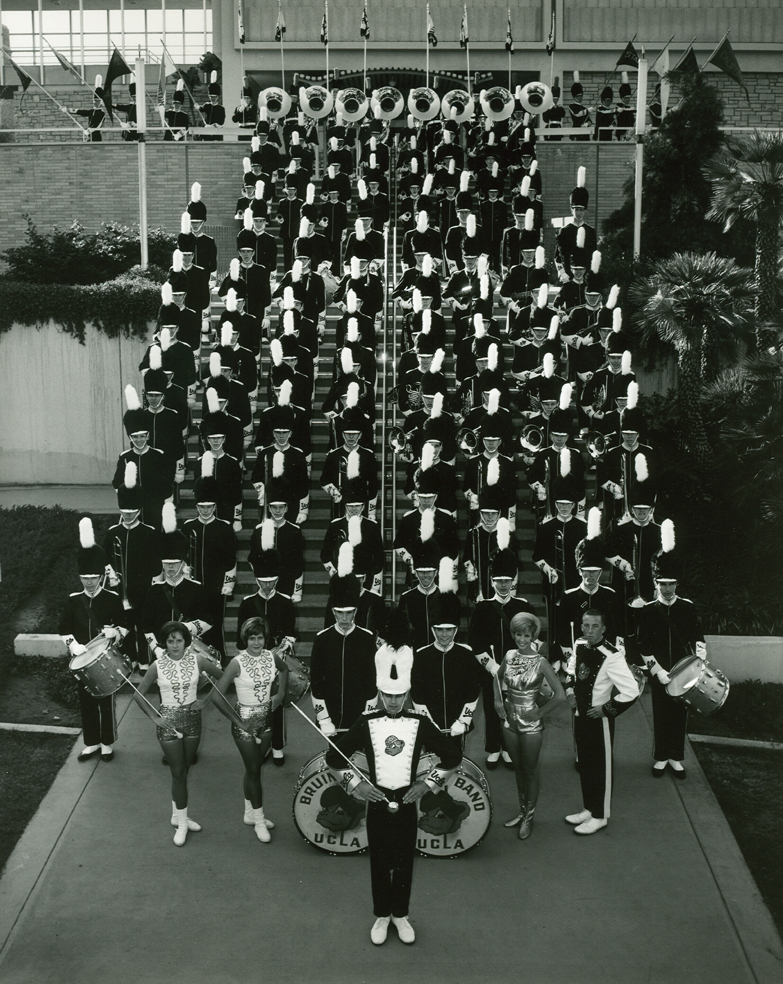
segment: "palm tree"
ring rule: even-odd
[[[749,136],[726,136],[723,149],[705,164],[702,172],[712,184],[711,206],[706,218],[723,222],[726,232],[739,217],[753,223],[756,228],[755,268],[754,272],[756,337],[759,350],[767,347],[771,339],[765,324],[772,321],[776,313],[776,284],[780,229],[783,222],[783,136],[782,132],[755,131]]]
[[[735,261],[715,254],[675,253],[672,257],[658,262],[650,276],[636,281],[630,289],[631,302],[637,308],[636,325],[640,329],[642,342],[654,336],[671,345],[677,353],[679,372],[679,397],[684,417],[684,431],[688,447],[702,465],[710,452],[700,406],[702,388],[714,380],[722,362],[735,358],[748,336],[747,324],[752,298],[749,270],[738,266]]]

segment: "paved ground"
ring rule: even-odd
[[[490,774],[495,817],[481,845],[456,860],[417,859],[410,916],[419,936],[414,947],[403,947],[392,932],[384,948],[372,947],[368,856],[330,857],[303,840],[292,823],[291,808],[298,769],[323,743],[289,710],[289,753],[284,769],[264,768],[265,810],[277,823],[271,845],[262,845],[242,822],[241,764],[223,717],[208,711],[201,759],[191,774],[191,813],[204,827],[179,850],[171,843],[169,773],[163,766],[151,723],[126,700],[115,762],[78,764],[75,749],[8,864],[0,885],[0,974],[5,984],[72,984],[108,980],[115,984],[225,984],[260,980],[283,984],[373,984],[477,982],[541,984],[778,983],[783,965],[780,940],[697,762],[689,750],[687,782],[649,777],[649,709],[643,702],[619,719],[614,815],[607,829],[588,839],[574,836],[562,816],[580,807],[578,780],[572,764],[570,729],[565,711],[549,725],[544,746],[542,792],[533,836],[523,843],[501,823],[515,812],[513,775],[502,769]],[[467,753],[480,765],[484,760],[477,737],[471,736]]]

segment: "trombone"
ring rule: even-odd
[[[623,512],[621,522],[628,522],[631,518],[628,495],[629,491],[629,476],[628,471],[630,463],[629,456],[623,450],[622,455],[621,482],[623,505]]]
[[[113,552],[115,564],[115,568],[120,576],[122,585],[122,600],[124,607],[130,607],[128,603],[127,582],[125,562],[125,557],[120,537],[115,535],[113,539]]]
[[[544,431],[541,427],[531,423],[526,425],[522,431],[519,440],[524,451],[537,452],[543,447],[545,438]]]
[[[632,560],[632,565],[634,573],[634,597],[627,603],[629,608],[636,609],[644,607],[646,603],[644,598],[641,595],[640,587],[641,565],[641,553],[640,536],[635,531],[633,539]]]
[[[456,436],[457,444],[460,449],[465,455],[474,455],[478,446],[478,429],[474,430],[463,426],[458,432]]]
[[[606,439],[604,435],[597,431],[590,431],[586,436],[586,448],[591,457],[597,461],[602,461],[606,450]]]

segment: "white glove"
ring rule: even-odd
[[[294,592],[291,597],[292,603],[296,604],[301,603],[302,599],[302,592]]]
[[[111,642],[118,642],[122,639],[121,633],[118,629],[111,626],[103,626],[102,633],[105,638]]]
[[[700,658],[706,660],[707,656],[707,652],[706,643],[698,641],[695,643],[695,647],[696,655]]]
[[[176,484],[181,484],[184,480],[185,475],[184,474],[184,470],[180,471],[178,470],[175,475],[174,480]]]
[[[223,584],[221,591],[221,595],[228,597],[232,597],[234,589],[234,583],[229,584]]]
[[[297,516],[296,521],[296,525],[302,525],[307,520],[308,516],[308,510],[300,510]]]
[[[327,737],[332,737],[336,734],[337,730],[330,717],[321,718],[318,723],[322,734]]]
[[[538,501],[546,501],[546,487],[540,484],[536,488],[536,493]]]
[[[450,729],[450,735],[453,737],[460,736],[466,733],[468,729],[466,724],[462,720],[457,719],[452,725]]]
[[[657,678],[660,683],[665,686],[670,682],[671,678],[670,674],[666,670],[661,669],[657,674]]]
[[[241,532],[242,528],[242,521],[240,520],[236,520],[233,524],[233,529],[236,533]]]
[[[69,650],[72,656],[79,656],[83,654],[87,651],[87,647],[79,643],[74,639],[69,645]]]

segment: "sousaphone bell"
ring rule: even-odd
[[[376,118],[383,120],[391,120],[397,117],[404,111],[404,99],[402,93],[396,88],[389,86],[385,86],[373,91],[370,101],[371,107]]]
[[[306,88],[299,87],[300,110],[313,119],[320,119],[328,116],[334,106],[334,97],[324,86],[312,85]]]
[[[543,113],[553,107],[554,103],[550,87],[541,82],[533,81],[528,83],[523,87],[517,89],[517,98],[524,109],[532,115]]]
[[[472,96],[464,89],[453,89],[443,97],[441,104],[441,112],[445,119],[454,121],[459,124],[467,122],[474,115],[475,102]]]
[[[267,116],[272,119],[278,119],[287,116],[291,108],[292,103],[290,95],[284,90],[278,87],[268,87],[260,92],[258,98],[258,105],[259,109],[266,109]]]
[[[482,110],[487,118],[497,122],[510,118],[515,108],[515,101],[511,92],[504,87],[499,86],[486,90],[482,90],[479,97],[479,102]]]
[[[335,104],[336,112],[340,113],[345,121],[351,123],[357,122],[364,118],[369,109],[369,101],[365,93],[357,88],[347,88],[338,91],[335,98]]]
[[[433,89],[425,87],[421,87],[410,90],[407,102],[409,112],[416,119],[423,122],[431,120],[435,118],[440,110],[441,104],[440,98]]]

